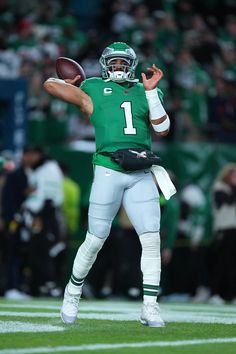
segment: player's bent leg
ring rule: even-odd
[[[74,261],[72,273],[70,280],[65,289],[63,302],[61,310],[61,317],[64,322],[70,324],[74,323],[76,321],[79,307],[79,303],[82,292],[82,288],[85,278],[96,259],[98,253],[102,247],[106,239],[97,237],[87,232],[85,240],[79,248]]]
[[[149,233],[145,233],[139,236],[142,248],[141,261],[141,268],[143,275],[143,305],[140,320],[142,324],[152,327],[161,327],[165,325],[161,317],[158,303],[157,302],[157,297],[159,289],[161,269],[160,246],[160,237],[159,232],[153,232]]]
[[[98,253],[110,232],[112,221],[116,214],[120,206],[123,194],[124,184],[122,182],[121,173],[107,169],[101,166],[96,166],[95,171],[95,175],[90,196],[90,202],[88,215],[89,231],[84,242],[80,247],[74,261],[72,275],[70,280],[65,290],[64,299],[61,312],[62,320],[67,323],[74,323],[77,317],[79,301],[81,296],[83,283],[85,278],[96,259]]]

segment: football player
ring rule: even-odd
[[[165,325],[161,317],[157,300],[159,288],[161,268],[160,249],[160,237],[159,232],[160,220],[159,194],[149,168],[145,166],[147,154],[151,147],[151,126],[157,134],[165,135],[169,132],[170,121],[162,103],[162,92],[157,86],[163,75],[162,71],[153,64],[149,69],[150,79],[142,72],[142,84],[135,77],[135,71],[138,61],[135,51],[125,43],[116,41],[103,50],[100,60],[102,71],[102,78],[90,78],[83,81],[79,89],[76,85],[79,75],[72,80],[64,80],[49,78],[44,84],[46,91],[54,96],[76,105],[89,118],[95,129],[96,145],[96,151],[93,156],[94,172],[94,178],[91,191],[88,215],[88,230],[85,240],[80,247],[75,258],[71,277],[65,289],[63,304],[61,310],[61,318],[66,323],[74,323],[78,313],[78,307],[84,281],[106,239],[109,235],[112,222],[122,204],[139,237],[142,248],[141,263],[141,268],[143,275],[143,303],[140,320],[142,324],[154,327],[161,327]],[[135,159],[144,163],[136,169],[126,152],[132,152]],[[113,155],[117,150],[122,151],[120,160],[113,160]],[[121,164],[124,158],[129,166]]]

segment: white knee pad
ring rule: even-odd
[[[153,232],[151,233],[146,233],[139,236],[142,248],[141,261],[141,268],[143,275],[143,283],[148,284],[159,285],[160,281],[161,266],[160,245],[160,236],[159,232]]]
[[[102,247],[106,239],[106,238],[101,239],[88,232],[87,233],[85,240],[79,248],[74,261],[73,268],[73,274],[76,278],[80,279],[84,279],[85,278],[96,259],[98,253]]]

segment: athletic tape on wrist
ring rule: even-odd
[[[50,78],[46,81],[53,81],[59,83],[66,83],[65,80],[57,78]]]
[[[155,120],[160,118],[166,115],[166,112],[162,105],[156,89],[152,89],[154,90],[145,91],[145,93],[149,107],[150,117],[151,120]]]
[[[152,126],[154,130],[155,131],[159,133],[163,132],[169,129],[170,125],[170,120],[168,115],[167,115],[165,120],[162,123],[158,124],[152,124]]]

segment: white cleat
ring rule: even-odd
[[[62,306],[60,314],[61,316],[62,321],[67,324],[72,324],[76,321],[78,312],[80,298],[81,296],[81,294],[75,295],[73,295],[68,292],[68,286],[66,286],[64,294],[64,297]]]
[[[165,325],[164,321],[163,320],[160,315],[160,312],[158,303],[151,303],[145,302],[147,303],[144,303],[142,308],[140,320],[141,324],[151,327],[164,327]]]
[[[219,295],[217,294],[212,296],[211,296],[208,301],[208,304],[217,305],[223,305],[225,304],[225,300]]]
[[[30,298],[32,297],[27,294],[22,292],[17,289],[10,289],[6,291],[4,295],[5,299],[10,300],[27,300],[32,299]]]

